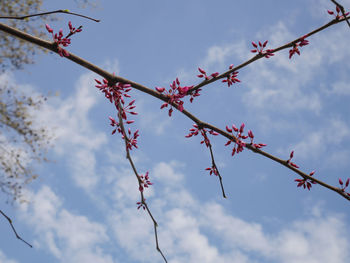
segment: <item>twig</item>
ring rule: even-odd
[[[14,233],[17,238],[18,239],[25,243],[26,244],[30,247],[32,248],[32,245],[30,244],[19,236],[13,225],[12,221],[1,209],[0,212],[8,221]]]
[[[129,161],[129,162],[138,181],[139,187],[142,187],[142,181],[140,178],[130,154],[130,149],[129,151],[128,144],[129,140],[125,131],[125,129],[123,121],[121,112],[122,108],[120,104],[120,102],[119,101],[117,105],[118,109],[118,112],[119,126],[124,137],[125,146],[126,150],[126,157]],[[154,218],[145,200],[143,193],[143,191],[140,191],[142,205],[145,207],[153,223],[156,246],[157,251],[160,253],[166,263],[167,263],[167,260],[160,248],[159,246],[157,230],[158,224]]]
[[[221,189],[223,197],[223,198],[227,198],[226,194],[225,193],[223,184],[222,180],[222,176],[220,174],[219,169],[218,169],[216,164],[215,161],[211,143],[208,138],[205,131],[204,131],[203,135],[208,142],[208,149],[209,147],[212,163],[212,167],[215,169],[216,173],[215,175],[217,175],[219,179]]]
[[[40,13],[28,15],[22,16],[0,16],[0,19],[12,19],[23,20],[27,18],[31,18],[31,17],[48,15],[56,13],[64,13],[73,15],[81,17],[92,20],[96,22],[100,22],[100,20],[96,19],[83,15],[76,13],[71,12],[67,9],[63,10],[59,10],[47,12]]]
[[[220,79],[224,78],[228,76],[232,73],[242,68],[243,68],[257,60],[258,60],[264,57],[264,55],[258,54],[237,66],[215,77],[208,80],[205,80],[200,83],[196,85],[191,89],[188,90],[187,94],[190,94],[202,87],[214,82]],[[324,25],[312,31],[305,35],[306,36],[310,36],[319,32],[327,28],[332,25],[336,24],[348,19],[347,17],[342,18],[344,19],[337,20],[335,19]],[[277,52],[287,48],[293,47],[296,43],[300,41],[300,37],[288,43],[274,49],[273,50],[274,55]]]

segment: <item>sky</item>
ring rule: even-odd
[[[132,157],[140,174],[148,172],[153,185],[145,191],[145,197],[158,225],[159,245],[169,262],[238,263],[276,262],[295,263],[346,262],[350,255],[349,202],[335,193],[315,184],[310,191],[297,187],[297,175],[279,164],[247,150],[232,157],[232,148],[224,146],[227,140],[219,137],[211,137],[215,159],[222,175],[227,199],[222,198],[218,177],[212,176],[204,169],[211,165],[210,153],[199,137],[185,138],[194,123],[176,110],[170,118],[166,109],[159,109],[163,102],[133,89],[131,93],[138,113],[131,128],[140,130],[139,149],[131,151]],[[34,165],[40,176],[24,190],[28,203],[11,205],[3,203],[0,208],[11,217],[18,233],[33,246],[32,250],[16,238],[6,220],[0,220],[0,263],[36,262],[88,262],[103,263],[164,262],[155,248],[153,225],[147,213],[135,204],[139,201],[138,184],[125,155],[123,142],[118,134],[113,135],[108,116],[116,117],[115,109],[95,86],[95,74],[55,54],[49,53],[36,56],[36,63],[21,71],[7,72],[1,76],[31,94],[43,94],[49,97],[41,110],[35,113],[37,123],[45,126],[55,138],[47,156],[50,162]],[[100,23],[60,14],[60,20],[49,24],[55,30],[68,30],[67,23],[71,20],[74,26],[83,25],[83,31],[72,37],[72,43],[67,50],[115,74],[140,83],[150,88],[166,87],[178,77],[182,85],[194,85],[200,82],[198,66],[209,72],[225,72],[231,64],[237,65],[252,57],[252,41],[268,41],[268,48],[275,48],[297,38],[330,21],[327,9],[335,10],[331,1],[322,0],[270,1],[210,1],[206,0],[152,1],[100,1],[93,7],[79,9],[73,1],[46,1],[45,10],[67,9],[100,19]],[[339,178],[348,179],[350,167],[350,110],[348,103],[350,92],[349,57],[350,30],[344,22],[308,38],[310,44],[300,48],[301,54],[289,59],[287,49],[268,59],[262,59],[240,70],[238,76],[241,82],[230,87],[220,82],[206,86],[192,104],[186,99],[184,107],[202,120],[223,129],[228,125],[245,123],[246,129],[254,132],[256,142],[268,144],[264,150],[285,160],[294,149],[294,160],[306,174],[316,170],[315,177],[337,187]],[[340,0],[346,9],[350,9],[350,0]]]

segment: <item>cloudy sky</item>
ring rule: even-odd
[[[350,255],[349,202],[336,194],[316,185],[309,191],[295,187],[297,175],[283,167],[247,150],[233,157],[223,138],[215,137],[211,139],[216,160],[222,175],[228,198],[223,200],[218,180],[204,169],[211,165],[210,154],[198,137],[184,138],[193,123],[176,110],[170,119],[166,110],[160,110],[161,101],[135,90],[131,92],[138,114],[130,128],[140,129],[139,148],[131,153],[140,174],[148,172],[154,185],[145,191],[145,197],[157,222],[160,246],[169,262],[238,262],[335,263],[346,262]],[[11,206],[3,203],[1,207],[13,220],[18,232],[33,245],[33,250],[16,239],[6,221],[0,220],[0,263],[36,262],[95,263],[163,262],[156,250],[152,222],[145,211],[136,209],[139,198],[137,181],[125,157],[124,146],[118,134],[112,136],[108,116],[116,116],[115,110],[94,85],[96,75],[54,54],[45,54],[38,57],[35,65],[1,76],[34,94],[42,93],[50,97],[41,111],[36,113],[37,121],[50,129],[56,140],[47,157],[52,161],[35,167],[41,176],[26,189],[27,204]],[[95,7],[80,10],[70,1],[53,1],[45,6],[46,10],[68,9],[101,19],[100,24],[63,14],[60,21],[50,24],[54,30],[67,29],[69,19],[75,25],[83,25],[83,32],[74,36],[68,50],[116,74],[152,88],[159,86],[167,87],[177,76],[184,86],[198,83],[198,66],[210,72],[224,72],[231,64],[238,65],[253,56],[251,42],[270,40],[267,48],[274,48],[293,40],[330,21],[327,9],[335,9],[331,1],[302,0],[290,1],[208,1],[100,1]],[[238,77],[242,82],[229,87],[221,83],[206,86],[194,103],[185,102],[184,107],[204,121],[222,128],[243,123],[254,132],[256,141],[267,144],[266,151],[286,160],[293,149],[294,161],[307,173],[316,170],[315,177],[337,187],[339,178],[348,179],[350,167],[350,110],[348,102],[350,94],[349,57],[350,30],[343,22],[309,38],[310,45],[300,48],[301,54],[289,59],[287,49],[268,59],[262,59],[241,70]],[[350,9],[350,0],[340,0],[344,7]]]

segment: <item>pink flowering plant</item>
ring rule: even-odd
[[[217,127],[201,120],[188,111],[185,107],[184,98],[188,97],[191,102],[203,92],[203,87],[219,80],[229,87],[242,81],[237,78],[239,70],[262,58],[272,58],[278,52],[284,49],[289,49],[289,59],[295,54],[301,55],[299,48],[310,44],[306,39],[330,26],[347,20],[349,13],[345,13],[337,3],[336,8],[336,14],[328,9],[328,13],[336,18],[330,22],[284,45],[271,49],[267,49],[268,39],[264,42],[251,42],[253,48],[250,52],[256,55],[236,66],[231,64],[226,72],[216,72],[209,74],[203,69],[198,67],[199,74],[196,76],[202,81],[197,84],[189,85],[182,85],[177,77],[171,84],[169,90],[163,87],[149,88],[143,85],[108,72],[97,66],[70,53],[63,48],[71,44],[70,36],[82,31],[82,27],[75,28],[68,22],[69,32],[65,37],[62,30],[55,34],[50,26],[46,25],[47,31],[52,34],[53,43],[42,40],[38,41],[37,38],[31,37],[24,33],[22,35],[5,25],[0,24],[0,30],[4,31],[57,53],[62,57],[77,63],[101,76],[102,80],[95,79],[96,87],[102,92],[107,100],[114,105],[116,112],[116,117],[109,117],[110,124],[113,128],[112,134],[119,134],[124,142],[126,155],[137,180],[140,199],[136,204],[138,209],[143,208],[148,214],[153,222],[156,246],[165,262],[167,261],[163,253],[159,248],[157,230],[158,225],[149,208],[144,195],[146,189],[153,185],[149,173],[139,174],[133,161],[130,151],[138,148],[139,129],[132,131],[131,127],[136,123],[131,117],[137,115],[135,111],[136,103],[130,94],[131,90],[136,89],[162,101],[161,109],[168,108],[168,116],[172,116],[174,109],[183,114],[194,122],[193,127],[185,137],[190,138],[200,135],[202,139],[200,143],[206,146],[209,151],[211,159],[211,165],[205,169],[210,175],[214,174],[219,179],[223,197],[226,197],[221,176],[214,158],[213,146],[217,137],[221,136],[227,140],[225,146],[232,146],[231,156],[237,155],[245,149],[265,157],[284,166],[302,177],[295,179],[297,186],[310,190],[314,184],[324,187],[338,194],[345,199],[350,200],[350,194],[347,190],[350,182],[350,177],[345,183],[339,178],[339,187],[332,186],[314,177],[315,171],[308,173],[304,172],[292,160],[294,156],[294,151],[291,152],[287,160],[279,158],[264,151],[266,143],[254,143],[255,136],[251,130],[245,133],[245,123],[241,124],[239,128],[234,125],[228,125],[223,128]]]

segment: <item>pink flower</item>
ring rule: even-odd
[[[183,100],[182,100],[185,96],[190,95],[191,97],[190,101],[192,102],[193,101],[193,97],[199,96],[199,90],[193,93],[192,92],[188,93],[193,87],[194,86],[183,86],[185,87],[180,86],[180,82],[178,78],[177,77],[170,86],[170,88],[167,92],[166,89],[162,87],[156,87],[156,90],[161,93],[163,93],[167,96],[168,100],[168,102],[162,104],[160,108],[162,109],[170,105],[170,108],[168,112],[169,116],[171,116],[173,111],[173,105],[180,111],[184,110],[183,104],[184,104]]]
[[[62,48],[61,46],[66,47],[71,43],[71,41],[69,37],[78,32],[81,32],[82,30],[82,26],[81,26],[77,29],[75,29],[72,25],[70,21],[69,21],[68,25],[70,30],[70,33],[65,37],[63,37],[63,31],[64,30],[60,29],[58,34],[53,34],[53,30],[47,23],[45,26],[48,32],[52,34],[53,41],[55,42],[57,46],[57,50],[58,54],[62,57],[67,57],[69,56],[69,52]]]
[[[345,183],[345,185],[342,180],[342,179],[339,178],[339,183],[341,187],[341,190],[344,192],[347,187],[349,186],[350,182],[350,178],[347,179]],[[349,195],[350,197],[350,194]]]
[[[226,146],[230,145],[232,143],[234,144],[231,155],[233,156],[237,153],[239,153],[243,151],[246,146],[246,142],[243,141],[249,138],[250,138],[250,145],[254,146],[257,149],[259,149],[267,145],[262,143],[257,144],[253,143],[254,135],[252,131],[250,130],[248,131],[248,135],[244,135],[243,133],[244,131],[245,125],[246,124],[242,123],[239,129],[234,125],[232,125],[232,130],[230,127],[226,126],[226,131],[230,133],[234,136],[236,137],[236,140],[228,140],[225,145]],[[237,133],[234,135],[233,132]]]
[[[209,167],[204,170],[210,171],[210,175],[214,174],[214,175],[218,176],[218,172],[215,166],[211,166],[213,167]]]
[[[165,91],[165,88],[163,87],[156,87],[156,90],[161,93]]]
[[[184,137],[189,138],[193,136],[197,136],[200,132],[203,138],[203,140],[199,143],[207,145],[205,146],[208,147],[210,146],[210,141],[207,135],[207,132],[210,132],[208,133],[214,136],[217,136],[218,134],[218,133],[212,130],[208,130],[204,128],[200,129],[199,130],[198,125],[194,124],[193,126],[194,128],[189,129],[190,133]]]
[[[309,36],[305,35],[299,39],[295,44],[294,42],[293,48],[289,50],[289,58],[290,60],[295,53],[299,55],[300,55],[299,47],[305,46],[309,44],[309,41],[304,38],[308,37]]]
[[[138,205],[137,209],[140,209],[141,207],[145,210],[146,207],[145,202],[146,199],[144,198],[142,203],[142,201],[135,203]]]
[[[197,77],[199,78],[203,78],[204,76],[205,80],[209,80],[209,79],[217,77],[219,74],[219,72],[212,73],[208,78],[206,71],[199,67],[198,66],[198,71],[202,74],[198,74]]]
[[[53,29],[47,24],[45,25],[47,30],[49,33],[53,33]]]
[[[295,179],[294,181],[298,183],[297,186],[297,187],[301,187],[301,186],[305,189],[306,187],[309,191],[311,189],[312,185],[313,184],[317,184],[316,182],[307,178],[302,178],[304,179]],[[308,175],[312,176],[315,172],[316,171],[313,171]]]
[[[258,53],[258,54],[267,58],[268,58],[275,55],[273,54],[274,50],[272,49],[268,49],[264,51],[264,49],[266,46],[268,42],[267,39],[263,44],[259,41],[257,45],[255,42],[252,42],[254,49],[251,50],[252,53]]]
[[[147,171],[145,175],[141,175],[137,178],[139,178],[139,191],[142,192],[144,191],[144,188],[148,188],[151,184],[152,185],[154,184],[150,182],[149,177],[149,172]]]
[[[333,11],[329,10],[327,10],[327,11],[329,15],[333,15],[335,18],[335,20],[340,20],[344,18],[344,15],[342,14],[340,9],[338,5],[337,4],[336,9],[337,14],[335,16],[335,13]],[[347,12],[346,11],[345,16],[348,16],[349,14],[349,12]]]

